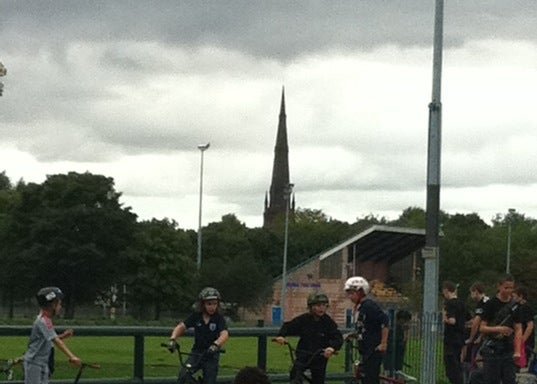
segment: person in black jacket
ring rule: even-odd
[[[368,297],[370,286],[368,281],[364,278],[360,276],[349,277],[345,283],[344,288],[348,298],[353,304],[353,320],[355,332],[348,337],[352,337],[357,338],[358,348],[361,358],[362,384],[377,384],[380,382],[379,377],[380,369],[384,354],[386,353],[389,333],[389,319],[386,313],[382,309],[377,302]]]
[[[515,361],[520,359],[522,328],[520,314],[517,310],[518,304],[512,301],[512,295],[515,283],[512,276],[506,275],[499,280],[497,293],[496,297],[492,298],[486,302],[483,311],[480,327],[480,332],[484,335],[485,339],[482,345],[481,352],[483,359],[483,369],[484,381],[488,384],[516,384],[516,370]]]
[[[517,311],[518,312],[516,317],[520,320],[522,326],[521,347],[520,351],[521,353],[521,358],[518,364],[517,364],[519,368],[526,368],[532,355],[535,345],[534,318],[534,312],[530,305],[527,303],[528,292],[526,288],[518,285],[513,292],[513,300],[518,304]]]
[[[461,355],[462,349],[465,344],[465,338],[464,334],[465,330],[466,316],[467,313],[464,302],[457,297],[457,287],[452,281],[444,281],[442,287],[442,293],[445,298],[443,312],[444,334],[444,361],[446,373],[451,384],[463,384],[463,373],[461,361]]]
[[[322,384],[325,380],[327,363],[329,358],[333,356],[335,352],[339,350],[343,343],[343,337],[336,324],[333,320],[326,312],[329,302],[329,300],[325,293],[316,292],[309,295],[307,302],[309,311],[296,317],[282,325],[275,340],[278,344],[283,345],[287,343],[286,336],[298,336],[299,339],[296,350],[296,358],[290,374],[290,379],[292,383],[302,383],[303,373],[309,368],[312,378],[312,384]]]

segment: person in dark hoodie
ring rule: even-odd
[[[343,337],[335,322],[326,312],[329,304],[329,300],[325,293],[316,292],[309,295],[307,300],[308,312],[302,314],[283,324],[279,331],[275,340],[278,344],[283,345],[287,344],[286,336],[298,336],[299,340],[296,349],[296,358],[290,373],[290,377],[291,383],[302,383],[304,371],[310,370],[312,378],[312,384],[321,384],[325,382],[326,370],[328,359],[332,357],[341,347],[343,343]]]

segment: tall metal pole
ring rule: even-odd
[[[508,224],[508,228],[507,245],[506,265],[506,274],[510,274],[510,267],[511,239],[511,223],[509,220]]]
[[[0,77],[2,77],[6,75],[7,74],[7,70],[4,65],[0,62]],[[3,91],[4,85],[1,81],[0,84],[0,96],[4,95],[3,94]]]
[[[507,244],[506,265],[506,274],[510,274],[511,254],[511,242],[512,226],[512,222],[513,214],[514,214],[516,210],[512,208],[511,208],[507,211],[509,212],[507,217],[508,229]]]
[[[284,197],[286,204],[285,216],[284,239],[283,261],[282,274],[282,284],[280,305],[281,307],[281,318],[282,324],[285,320],[286,290],[287,284],[287,261],[288,239],[288,231],[290,203],[290,197],[294,184],[288,184],[284,190]]]
[[[201,267],[202,255],[202,207],[203,185],[203,173],[204,155],[204,151],[208,149],[211,143],[207,143],[198,145],[198,149],[199,149],[201,153],[200,170],[200,178],[199,201],[199,209],[198,232],[198,237],[197,258],[197,267],[198,271]]]
[[[425,247],[423,251],[424,263],[424,269],[423,330],[423,342],[421,372],[421,383],[436,383],[436,345],[438,330],[439,251],[439,232],[440,186],[441,130],[441,84],[443,29],[443,12],[444,4],[443,0],[436,0],[435,12],[433,60],[433,77],[432,100],[429,106],[428,160],[427,167],[427,187]]]

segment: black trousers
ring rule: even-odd
[[[311,374],[311,384],[324,384],[325,380],[326,372],[327,360],[324,356],[320,356],[312,360],[307,358],[301,359],[297,359],[291,370],[290,375],[290,379],[291,383],[296,384],[302,384],[304,380],[304,371],[309,370]]]
[[[362,384],[379,384],[380,382],[379,376],[380,372],[380,367],[383,359],[383,355],[379,352],[374,352],[371,356],[365,359],[361,368],[363,373]]]
[[[444,343],[444,363],[445,367],[446,375],[451,384],[463,384],[463,372],[462,365],[460,360],[462,347],[460,344]]]
[[[484,381],[488,384],[516,384],[516,368],[513,357],[513,351],[507,351],[488,353],[483,352],[483,373]]]

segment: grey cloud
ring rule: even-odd
[[[259,57],[269,57],[287,61],[301,55],[330,50],[367,50],[380,45],[431,46],[432,40],[434,2],[423,0],[395,0],[391,1],[361,0],[291,2],[287,1],[190,1],[53,1],[3,1],[0,22],[3,27],[1,34],[12,36],[12,48],[23,39],[31,44],[35,35],[45,36],[51,41],[159,41],[169,44],[187,47],[206,46],[221,46],[227,49],[240,51]],[[473,2],[460,0],[445,2],[445,44],[458,44],[473,38],[537,39],[537,15],[533,0]]]

